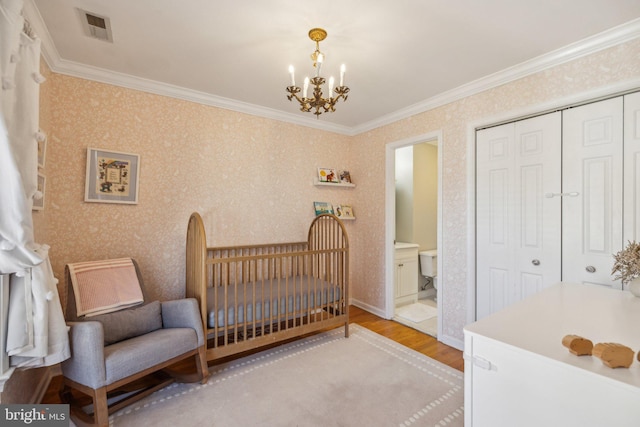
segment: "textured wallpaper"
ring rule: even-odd
[[[166,299],[184,296],[184,262],[186,223],[193,210],[202,213],[210,245],[258,243],[306,239],[307,228],[313,217],[313,200],[353,204],[357,220],[346,223],[352,249],[352,297],[383,312],[385,304],[384,226],[385,145],[428,132],[443,131],[443,246],[439,250],[444,264],[438,282],[447,289],[443,305],[444,335],[461,342],[467,317],[467,280],[469,231],[467,227],[467,162],[468,127],[471,122],[537,105],[640,76],[640,40],[636,40],[353,137],[344,136],[216,108],[51,73],[43,86],[45,117],[49,139],[46,168],[47,188],[45,212],[46,236],[55,273],[61,278],[65,263],[130,255],[139,260],[147,286],[155,298]],[[139,154],[141,158],[139,205],[124,205],[83,202],[87,147]],[[312,186],[318,166],[350,170],[356,189],[335,189]]]
[[[51,111],[47,165],[47,239],[52,248],[50,255],[57,277],[62,278],[65,264],[85,260],[131,256],[139,261],[146,284],[156,298],[163,300],[184,296],[185,240],[188,218],[193,211],[199,212],[204,217],[209,246],[306,240],[308,227],[314,216],[313,200],[352,203],[353,192],[315,187],[313,181],[319,166],[349,169],[350,141],[346,137],[211,107],[51,73],[47,82]],[[86,151],[88,147],[138,154],[140,159],[139,204],[133,205],[84,202]],[[352,175],[356,181],[359,173],[352,169]]]

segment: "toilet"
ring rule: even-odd
[[[430,278],[431,279],[435,289],[437,290],[437,249],[431,249],[433,250],[420,251],[419,253],[420,267],[421,275],[426,278]]]

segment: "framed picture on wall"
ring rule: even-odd
[[[33,199],[33,203],[32,210],[44,210],[45,189],[46,177],[42,173],[38,173],[37,186],[37,192]]]
[[[138,202],[140,155],[94,148],[87,148],[87,155],[85,194],[85,202],[137,204]]]

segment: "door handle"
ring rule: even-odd
[[[596,272],[596,268],[593,266],[587,266],[586,269],[586,271],[590,273],[594,273]]]
[[[577,192],[571,192],[567,193],[546,193],[543,195],[547,198],[560,197],[570,196],[568,197],[576,197],[580,194]]]
[[[540,261],[538,259],[534,259],[533,258],[532,263],[534,266],[538,266],[540,265]]]

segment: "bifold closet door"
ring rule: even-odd
[[[561,272],[561,206],[560,197],[544,197],[561,192],[561,113],[558,112],[478,131],[476,135],[476,287],[476,317],[480,319],[559,281]]]
[[[640,92],[624,96],[624,200],[623,245],[628,241],[633,241],[640,242]]]
[[[621,249],[623,235],[623,96],[570,109],[563,111],[563,150],[562,245],[562,280],[567,282],[595,284],[621,289],[621,283],[612,281],[611,270],[614,261],[612,255]]]

